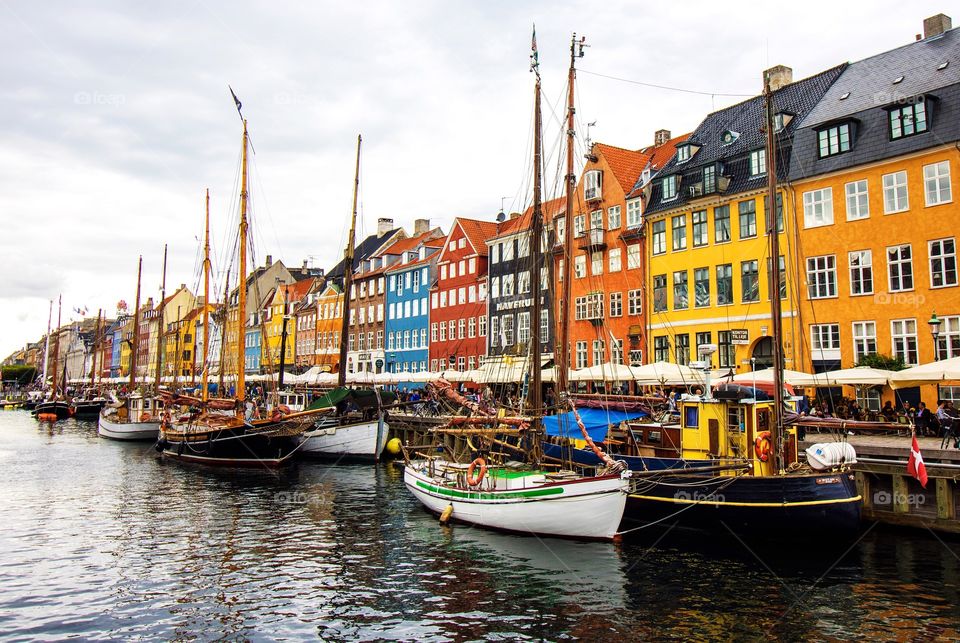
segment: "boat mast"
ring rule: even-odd
[[[773,98],[769,77],[765,75],[764,82],[766,135],[766,168],[768,180],[767,201],[766,211],[771,263],[769,291],[771,310],[773,337],[773,374],[774,396],[773,425],[771,450],[775,457],[775,468],[780,474],[784,472],[782,411],[783,401],[783,384],[782,313],[780,295],[781,274],[779,264],[779,230],[777,212],[776,137]]]
[[[204,281],[203,328],[204,333],[203,344],[202,379],[202,387],[201,400],[206,401],[208,397],[208,363],[209,341],[210,328],[209,327],[209,284],[210,262],[209,223],[209,207],[210,201],[209,192],[209,188],[206,189],[206,206],[204,252],[204,263],[203,261]]]
[[[167,244],[165,244],[163,264],[160,302],[158,312],[158,330],[157,349],[156,372],[155,390],[159,393],[162,371],[162,357],[165,346],[164,338],[165,326],[164,322],[165,310],[165,291],[167,260]]]
[[[245,398],[244,341],[245,334],[246,282],[246,251],[248,222],[247,217],[248,196],[247,189],[247,159],[248,139],[247,120],[243,118],[243,139],[241,168],[242,176],[241,180],[240,211],[239,246],[238,289],[237,329],[236,350],[237,380],[235,395],[242,402]],[[238,413],[242,416],[244,409],[240,408]]]
[[[355,235],[359,182],[360,160],[362,136],[358,134],[357,145],[355,180],[351,224],[344,256],[344,286],[341,295],[343,299],[339,362],[340,366],[338,374],[338,387],[344,387],[346,383],[346,363],[348,343],[350,300],[350,291],[353,279],[353,263],[355,248]]]
[[[541,425],[539,418],[542,414],[541,350],[540,323],[542,304],[541,299],[542,293],[540,269],[543,263],[543,237],[541,168],[542,164],[541,141],[541,82],[537,58],[532,63],[532,70],[536,76],[535,88],[534,141],[533,211],[530,231],[532,296],[530,329],[531,379],[529,403],[533,417],[531,427],[534,438],[531,456],[535,464],[540,461],[539,437],[537,433]]]
[[[50,338],[52,318],[52,298],[49,303],[48,320],[48,324],[45,345],[44,359],[43,372],[43,376],[41,384],[41,388],[45,387],[48,373],[49,360]]]
[[[574,32],[571,39],[570,54],[570,63],[568,75],[567,136],[566,199],[564,220],[563,259],[563,270],[561,276],[563,285],[561,301],[558,307],[559,330],[554,357],[557,367],[557,387],[559,395],[568,392],[569,304],[572,293],[571,268],[573,233],[573,212],[574,192],[576,185],[576,177],[574,173],[574,140],[575,132],[574,123],[575,59],[583,56],[584,37],[578,43]]]
[[[95,384],[97,359],[97,351],[100,340],[102,309],[98,310],[98,316],[94,334],[92,362],[90,374],[90,384],[92,388]]]
[[[139,348],[139,326],[140,304],[141,281],[142,271],[142,254],[138,263],[138,272],[135,305],[135,311],[133,321],[133,329],[131,345],[131,362],[129,382],[130,392],[134,390],[136,382],[137,359],[137,355]]]
[[[54,341],[53,366],[53,384],[52,399],[56,399],[59,383],[58,361],[59,355],[59,340],[62,312],[62,293],[58,300],[58,322],[56,327]]]
[[[225,301],[220,310],[220,318],[219,330],[221,337],[219,364],[218,394],[223,397],[225,373],[226,353],[226,329],[228,320],[229,296],[229,270],[226,275],[224,294]]]

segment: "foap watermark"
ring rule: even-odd
[[[274,94],[273,98],[275,104],[286,106],[301,106],[313,101],[308,95],[297,92],[279,92]]]
[[[124,104],[126,99],[124,94],[114,93],[79,91],[74,96],[74,103],[78,105],[89,105],[118,107]]]
[[[874,93],[873,98],[875,105],[912,105],[922,103],[924,99],[922,95],[910,95],[895,91],[884,91],[882,90]]]
[[[926,300],[923,294],[912,292],[881,292],[875,294],[873,298],[875,304],[888,305],[888,304],[909,306],[918,307],[923,306]]]
[[[685,490],[681,490],[674,494],[674,498],[681,501],[716,503],[721,503],[725,502],[725,497],[723,494],[711,492],[712,493],[705,493],[698,491],[691,493]]]
[[[884,490],[878,490],[873,495],[873,502],[874,506],[907,506],[915,508],[925,505],[926,496],[921,494],[912,494],[894,493]]]
[[[312,493],[308,493],[301,491],[281,491],[274,494],[274,500],[280,504],[295,504],[299,505],[323,503],[323,494]]]

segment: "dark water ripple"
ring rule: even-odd
[[[125,445],[97,439],[94,425],[70,421],[40,425],[24,412],[0,412],[0,638],[13,640],[222,639],[282,640],[286,639],[452,641],[475,640],[906,640],[960,640],[960,545],[925,534],[872,530],[846,558],[789,547],[772,544],[758,552],[703,536],[633,539],[619,546],[514,537],[464,527],[442,528],[404,490],[399,472],[392,467],[301,465],[287,474],[217,472],[159,461],[151,445]]]

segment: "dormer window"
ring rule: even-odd
[[[703,193],[708,194],[714,192],[716,189],[716,165],[708,165],[703,168]]]
[[[651,168],[647,166],[643,171],[641,175],[641,186],[644,186],[648,184],[651,178],[652,174]]]
[[[849,151],[851,146],[850,123],[842,123],[818,131],[818,150],[820,158],[825,158]]]
[[[700,148],[700,146],[691,143],[688,143],[677,146],[677,163],[683,163],[689,160]]]
[[[775,132],[779,133],[791,122],[795,115],[785,112],[779,112],[774,115],[774,126]]]
[[[730,130],[726,130],[721,137],[721,142],[723,146],[729,145],[735,142],[740,137],[740,133]]]
[[[763,175],[766,173],[766,150],[762,148],[760,149],[751,151],[749,156],[750,172],[750,176],[755,177]]]
[[[664,178],[662,181],[662,200],[667,201],[676,198],[677,194],[677,175],[672,175]]]
[[[585,173],[584,193],[584,197],[587,201],[598,200],[602,197],[602,171],[598,170],[592,170]]]
[[[928,126],[925,97],[921,96],[915,98],[907,104],[890,108],[890,139],[894,140],[928,131]]]

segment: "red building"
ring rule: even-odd
[[[450,369],[467,370],[478,368],[486,352],[487,292],[488,238],[496,236],[497,223],[463,218],[456,218],[438,258],[436,285],[431,289],[429,370],[434,371]]]

